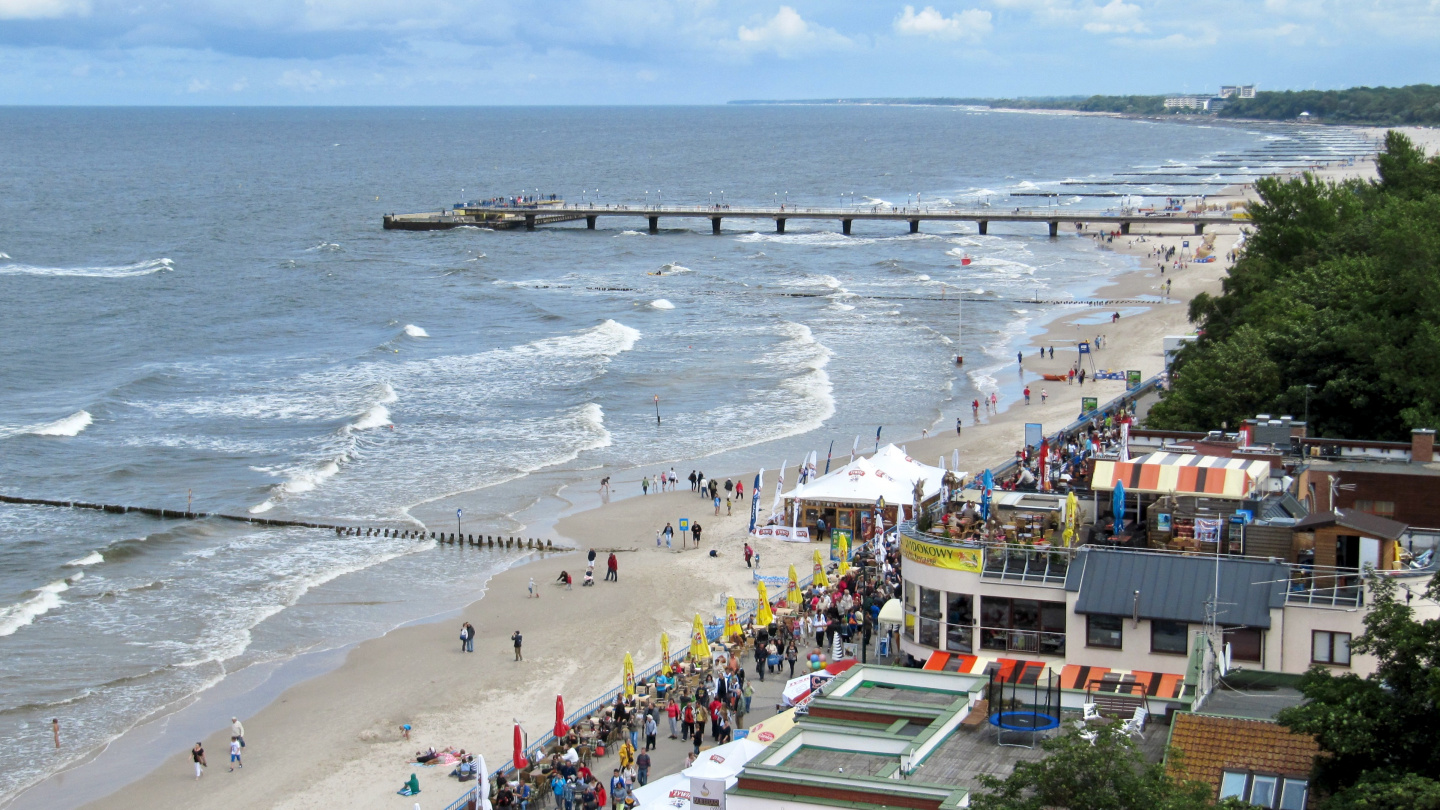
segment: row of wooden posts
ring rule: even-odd
[[[439,543],[494,548],[517,548],[535,550],[553,550],[553,541],[549,539],[506,537],[429,531],[348,527],[336,527],[336,533],[340,536],[357,536],[423,540],[430,539]]]

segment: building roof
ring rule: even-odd
[[[1221,625],[1270,628],[1270,610],[1284,606],[1288,570],[1284,564],[1241,559],[1120,550],[1082,548],[1076,561],[1070,565],[1066,579],[1065,590],[1080,592],[1074,611],[1078,614],[1102,614],[1199,623],[1205,621],[1205,603],[1216,595],[1215,576],[1219,570],[1218,621]]]
[[[1308,777],[1319,748],[1313,737],[1292,732],[1272,721],[1177,713],[1173,720],[1170,741],[1171,752],[1166,761],[1169,772],[1177,777],[1219,786],[1223,770],[1245,771],[1301,778]]]
[[[1294,529],[1312,531],[1317,528],[1339,526],[1357,531],[1367,536],[1397,541],[1408,529],[1408,525],[1397,521],[1352,509],[1338,509],[1331,511],[1314,513],[1297,522]]]
[[[1117,482],[1122,484],[1127,492],[1138,493],[1201,495],[1241,499],[1271,475],[1271,463],[1263,459],[1160,452],[1155,452],[1130,462],[1099,460],[1095,462],[1090,485],[1094,490],[1113,490]]]

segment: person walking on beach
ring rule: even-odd
[[[232,717],[232,735],[238,738],[240,745],[243,749],[246,745],[244,728],[237,717]]]
[[[514,661],[518,662],[523,661],[522,646],[523,638],[521,632],[517,630],[512,633],[512,640],[514,648]]]
[[[714,496],[713,495],[714,515],[719,517],[720,513],[721,500],[718,495]]]
[[[642,490],[642,495],[648,495],[650,481],[648,476],[643,476],[641,480]]]
[[[1023,389],[1023,395],[1027,406],[1031,403],[1031,391],[1028,385]]]
[[[236,767],[244,768],[241,759],[241,747],[238,736],[233,736],[229,745],[230,761],[229,772],[234,772]]]
[[[998,413],[998,395],[993,391],[989,398],[990,402],[991,410]]]
[[[529,596],[528,598],[539,598],[540,595],[537,590],[534,578],[530,577],[528,586]]]
[[[664,536],[666,548],[672,547],[672,541],[674,533],[674,529],[671,523],[667,522],[662,532]]]
[[[698,522],[692,523],[691,532],[697,549],[700,548],[702,528]]]
[[[754,555],[754,550],[747,541],[744,546],[744,557],[747,567],[750,568],[752,559]]]
[[[688,477],[688,478],[692,492],[696,489],[698,479],[694,470],[692,470]]]
[[[1017,365],[1023,365],[1023,353],[1017,350]]]
[[[618,582],[618,559],[612,551],[607,558],[607,568],[606,581],[611,581]]]
[[[1040,396],[1042,401],[1042,405],[1045,404],[1048,398],[1048,392],[1046,389],[1042,388],[1040,392]]]
[[[202,776],[204,767],[208,767],[202,742],[197,742],[191,751],[192,759],[194,764],[195,778],[198,781]]]
[[[957,417],[956,424],[956,430],[957,436],[961,435],[962,425],[961,418]]]
[[[737,500],[744,500],[744,492],[743,481],[737,481],[735,491]]]
[[[727,478],[723,486],[723,488],[726,494],[727,498],[731,496],[733,492],[734,486],[732,479]]]

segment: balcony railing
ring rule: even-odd
[[[1066,634],[1062,632],[1050,632],[987,627],[979,626],[980,644],[982,649],[1018,653],[1064,656],[1066,643]]]

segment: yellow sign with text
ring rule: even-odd
[[[902,555],[906,558],[923,564],[950,569],[978,573],[982,570],[981,550],[954,547],[922,542],[902,534],[901,545]]]

